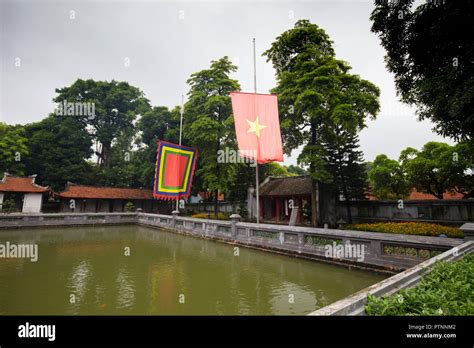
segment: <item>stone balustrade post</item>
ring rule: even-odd
[[[234,240],[238,239],[237,238],[237,223],[241,220],[241,216],[238,214],[233,214],[230,216],[231,222],[231,235]]]
[[[179,217],[179,212],[178,210],[174,210],[173,212],[172,210],[171,228],[175,229],[176,227],[176,222],[178,215]]]
[[[474,223],[465,223],[459,228],[464,234],[464,238],[466,241],[473,240],[474,240]]]

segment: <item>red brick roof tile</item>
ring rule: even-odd
[[[280,196],[303,195],[311,195],[312,189],[312,183],[310,175],[303,175],[301,176],[279,177],[270,177],[268,181],[260,185],[260,196]]]
[[[68,184],[65,191],[58,193],[58,196],[62,198],[72,198],[95,199],[124,199],[145,200],[149,200],[153,199],[153,194],[152,190],[143,189],[121,188],[103,187],[87,186],[72,184]]]
[[[419,192],[414,188],[413,188],[409,196],[406,200],[435,200],[439,199],[437,198],[433,195],[425,193]],[[455,193],[453,194],[449,192],[445,192],[443,195],[443,199],[448,200],[452,200],[463,199],[463,195],[459,193]],[[377,200],[375,197],[368,193],[367,198],[370,200]]]
[[[409,198],[411,200],[426,200],[437,199],[436,197],[430,194],[419,192],[414,188],[411,192]],[[459,193],[457,193],[453,194],[449,192],[445,192],[443,195],[443,199],[462,199],[463,195]]]
[[[12,192],[35,193],[43,193],[48,191],[48,188],[35,184],[35,180],[36,176],[35,175],[27,177],[12,176],[12,175],[5,173],[4,178],[0,182],[0,192]]]

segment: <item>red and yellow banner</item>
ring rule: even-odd
[[[159,140],[157,152],[155,177],[153,194],[155,199],[170,200],[178,200],[189,196],[195,167],[197,158],[197,149],[192,148],[171,143]]]

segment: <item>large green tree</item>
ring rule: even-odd
[[[400,156],[400,160],[406,172],[409,182],[421,192],[431,194],[437,198],[442,199],[445,192],[464,191],[460,192],[465,196],[471,196],[474,188],[472,179],[467,178],[468,174],[466,172],[470,165],[470,161],[469,156],[465,156],[457,151],[461,148],[438,142],[427,142],[420,151],[410,148],[403,150]]]
[[[306,175],[308,174],[307,170],[299,166],[295,165],[291,165],[287,166],[287,169],[290,174],[297,175]]]
[[[218,192],[226,192],[235,179],[238,165],[234,163],[218,163],[218,151],[227,148],[235,149],[235,131],[229,92],[241,90],[238,82],[230,77],[231,73],[236,71],[237,67],[232,64],[226,56],[211,62],[211,67],[192,74],[187,82],[190,86],[187,103],[185,105],[185,133],[189,140],[190,144],[198,148],[198,164],[196,172],[197,179],[201,181],[204,188],[214,192],[215,200],[215,215],[217,216],[218,207],[217,202]]]
[[[454,170],[455,173],[452,177],[452,186],[454,191],[462,194],[464,198],[474,198],[474,139],[470,139],[470,140],[462,142],[456,145],[454,149],[453,157],[453,161],[457,164],[456,168],[460,168],[464,171]]]
[[[351,200],[356,199],[366,199],[366,195],[368,190],[368,182],[366,166],[363,158],[363,154],[359,149],[358,138],[357,134],[343,130],[341,126],[337,126],[333,132],[327,132],[323,134],[321,138],[322,142],[321,151],[319,154],[320,158],[324,161],[326,169],[331,176],[331,184],[329,188],[342,196],[344,200],[348,222],[352,224]]]
[[[426,1],[414,7],[414,0],[384,1],[386,0],[375,1],[375,8],[370,16],[373,22],[372,31],[378,35],[387,53],[385,58],[388,70],[394,74],[396,86],[402,101],[417,106],[419,119],[429,119],[434,122],[436,131],[440,134],[461,140],[474,137],[474,43],[472,37],[474,30],[474,1]]]
[[[157,146],[157,139],[178,143],[179,139],[180,106],[171,110],[164,106],[153,107],[153,108],[145,113],[137,122],[137,129],[140,134],[137,140],[137,144],[140,148],[134,154],[131,162],[134,167],[135,174],[137,175],[137,180],[141,187],[153,188]]]
[[[296,22],[295,27],[281,34],[264,54],[273,65],[276,71],[277,85],[273,90],[279,97],[279,108],[282,134],[287,154],[303,144],[303,150],[297,161],[308,166],[313,179],[323,182],[336,184],[335,180],[339,174],[348,172],[335,172],[337,167],[328,162],[329,156],[336,156],[336,147],[344,142],[349,136],[353,136],[366,126],[367,117],[374,118],[379,109],[378,97],[379,89],[371,83],[350,72],[351,68],[346,62],[336,59],[331,40],[324,30],[306,20]],[[313,225],[316,221],[315,199],[312,206],[313,215],[312,217]],[[346,157],[359,160],[359,155],[347,153]],[[346,185],[351,181],[348,177],[337,181]],[[341,193],[351,191],[346,186]],[[347,193],[346,202],[352,198]]]
[[[376,157],[368,173],[373,196],[378,199],[398,199],[407,197],[410,193],[411,187],[404,169],[398,161],[388,158],[384,153]]]
[[[23,158],[29,154],[28,145],[28,140],[25,134],[25,130],[23,126],[12,126],[0,122],[0,176],[5,172],[16,175],[25,175],[25,166]]]
[[[91,79],[87,80],[79,79],[70,86],[55,90],[59,95],[53,100],[58,103],[93,103],[95,107],[95,115],[92,116],[88,115],[83,116],[79,115],[73,115],[80,119],[89,131],[96,145],[96,153],[99,165],[107,169],[111,167],[112,147],[117,139],[134,128],[134,121],[138,115],[142,115],[151,108],[148,101],[145,97],[143,92],[136,87],[132,86],[126,82],[110,81],[95,81]]]
[[[89,184],[94,182],[95,173],[93,163],[86,161],[92,154],[92,140],[90,135],[85,129],[83,124],[76,118],[71,117],[57,116],[52,114],[39,122],[25,125],[26,133],[28,140],[28,154],[25,158],[26,174],[38,174],[37,181],[44,185],[50,186],[57,191],[63,190],[68,181],[84,184]]]

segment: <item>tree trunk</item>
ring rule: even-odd
[[[105,143],[102,143],[101,154],[100,153],[101,163],[101,167],[105,167],[107,169],[111,168],[110,167],[111,162],[110,157],[111,147],[111,143],[107,143],[109,142]]]
[[[345,203],[348,223],[351,224],[352,222],[351,208],[350,199],[347,189],[343,172],[342,173],[342,169],[340,174],[341,176],[341,181],[343,194],[345,199]]]
[[[349,225],[350,224],[352,223],[351,206],[350,202],[346,197],[346,209],[348,221]]]
[[[318,205],[319,197],[315,197],[319,193],[317,189],[317,181],[311,178],[312,187],[311,200],[311,226],[316,227],[320,221],[318,221],[318,216],[319,212],[318,209]],[[311,134],[310,145],[316,145],[317,137],[316,132],[316,128],[313,123],[312,125],[311,123]],[[310,174],[314,173],[315,172],[315,168],[313,163],[310,163]]]
[[[311,201],[311,226],[316,227],[319,221],[318,220],[318,206],[317,201],[319,200],[317,196],[319,192],[317,188],[317,183],[315,180],[311,179],[312,184]]]
[[[219,191],[217,190],[215,190],[215,200],[214,211],[215,219],[219,218],[218,217],[218,199]]]

